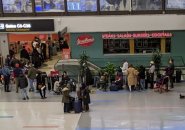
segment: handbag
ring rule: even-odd
[[[40,84],[38,85],[38,89],[40,89],[44,86],[41,84]]]

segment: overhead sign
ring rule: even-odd
[[[54,20],[52,19],[38,19],[34,20],[0,20],[0,32],[27,32],[44,31],[54,31]]]
[[[94,39],[92,35],[86,34],[82,35],[80,35],[77,39],[77,45],[83,46],[86,47],[90,46],[94,43]]]
[[[172,37],[172,33],[168,32],[143,32],[143,33],[141,32],[139,33],[118,33],[114,34],[110,33],[106,33],[102,34],[102,38],[105,39],[122,39],[137,38],[163,38]]]

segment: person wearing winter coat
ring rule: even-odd
[[[64,113],[69,113],[70,111],[69,105],[70,101],[70,93],[69,95],[70,91],[69,89],[66,84],[65,86],[62,90],[62,95],[63,93],[62,99],[62,103],[64,103],[64,107],[63,110],[64,108]]]
[[[83,86],[82,84],[83,94],[82,93],[83,97],[82,100],[83,98],[83,110],[87,112],[88,111],[89,111],[90,97],[90,93],[89,95],[90,91],[89,88],[84,84]]]
[[[135,67],[134,69],[132,64],[130,64],[128,69],[127,72],[128,78],[127,76],[128,80],[128,84],[130,92],[133,90],[131,89],[133,85],[134,86],[135,86],[137,81],[136,76],[138,74],[136,70],[135,71]]]
[[[26,76],[22,73],[21,73],[18,78],[18,86],[20,87],[22,96],[24,101],[25,100],[27,99],[28,101],[29,98],[27,93],[27,89],[26,89],[28,86],[28,82]]]

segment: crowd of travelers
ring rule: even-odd
[[[131,92],[134,90],[140,90],[138,91],[145,90],[148,88],[156,90],[154,91],[159,91],[160,93],[164,91],[169,91],[168,82],[170,82],[170,88],[173,88],[174,86],[173,81],[174,83],[174,62],[172,58],[170,58],[169,61],[168,66],[161,71],[160,72],[156,72],[156,69],[154,61],[150,61],[150,64],[148,68],[146,68],[142,65],[138,67],[135,67],[131,64],[130,64],[125,60],[122,67],[118,67],[117,71],[116,69],[115,77],[113,78],[111,78],[111,85],[108,85],[108,74],[105,72],[99,74],[99,76],[95,76],[94,79],[94,85],[104,91],[106,91],[108,86],[110,87],[110,91],[117,91],[121,89],[127,89]]]
[[[64,103],[64,113],[68,113],[74,110],[76,112],[89,111],[90,96],[89,93],[90,92],[87,85],[83,83],[76,89],[76,85],[74,81],[70,79],[65,70],[61,76],[57,73],[56,75],[49,75],[45,72],[41,72],[39,69],[43,63],[51,58],[51,56],[56,55],[57,51],[60,50],[69,48],[67,43],[63,38],[59,39],[58,45],[49,37],[47,41],[43,41],[36,37],[35,38],[32,43],[31,50],[27,45],[27,43],[23,44],[20,50],[20,59],[15,56],[14,48],[10,48],[9,53],[6,58],[4,66],[1,67],[0,72],[0,85],[4,87],[4,92],[9,92],[13,91],[12,85],[16,86],[15,87],[15,92],[18,93],[20,92],[23,100],[29,100],[30,98],[27,89],[29,89],[29,93],[33,93],[36,92],[40,93],[41,99],[46,99],[46,91],[49,90],[50,92],[53,91],[53,94],[62,95],[62,103]],[[69,95],[72,91],[76,91],[76,98]],[[76,108],[74,103],[78,101],[77,106],[76,104]]]

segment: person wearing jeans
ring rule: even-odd
[[[10,78],[10,71],[8,67],[8,65],[7,67],[6,65],[2,68],[1,73],[3,76],[4,80],[4,84],[5,92],[10,92],[9,88]]]
[[[140,85],[142,90],[145,90],[145,68],[142,64],[139,69],[139,76],[138,74],[140,81]]]
[[[36,83],[36,80],[37,74],[40,72],[30,64],[29,66],[30,66],[30,67],[28,71],[28,76],[27,76],[29,80],[29,84],[30,86],[29,91],[35,92],[34,91],[35,87],[34,89],[34,83]]]

